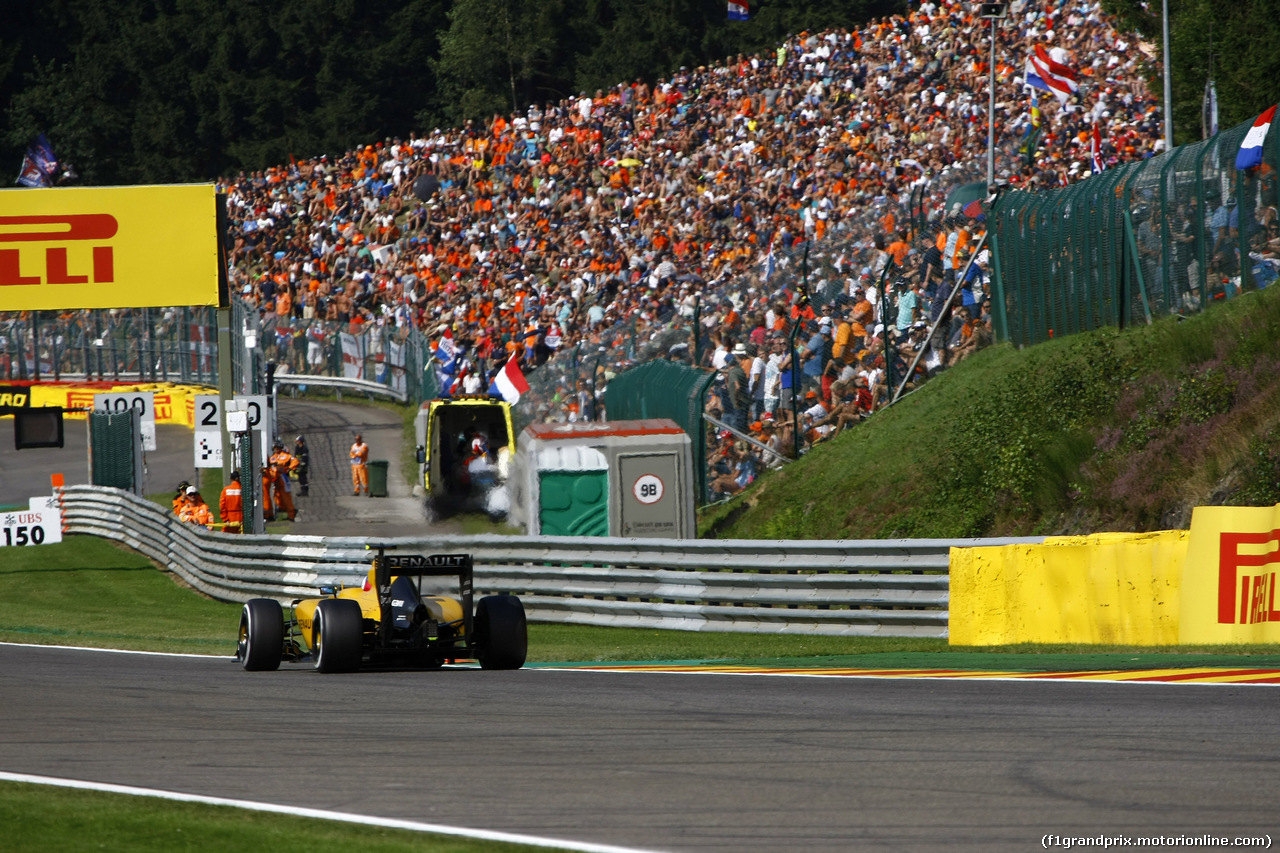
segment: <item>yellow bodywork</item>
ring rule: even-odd
[[[364,587],[341,587],[335,597],[341,599],[352,599],[359,603],[364,619],[377,622],[381,617],[374,576],[374,569],[370,569]],[[421,598],[422,602],[431,612],[437,623],[442,624],[462,621],[464,617],[462,603],[451,596],[429,595]],[[294,616],[303,639],[309,648],[312,643],[312,634],[315,612],[322,598],[300,600],[294,607]],[[464,628],[459,624],[457,630],[458,637],[464,636]],[[390,581],[394,583],[398,576],[392,576]]]

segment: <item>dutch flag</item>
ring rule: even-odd
[[[1078,76],[1074,70],[1053,60],[1041,45],[1036,45],[1033,56],[1028,59],[1024,68],[1024,85],[1052,93],[1064,104],[1078,89]]]
[[[1273,106],[1266,111],[1259,115],[1243,139],[1238,152],[1236,162],[1236,169],[1241,170],[1256,167],[1263,162],[1264,143],[1277,108]]]
[[[748,0],[728,0],[727,7],[727,14],[728,20],[745,21],[749,19],[749,9]]]
[[[502,368],[495,374],[489,389],[489,395],[499,397],[509,404],[516,404],[522,394],[528,392],[530,387],[524,376],[514,355],[513,355]]]

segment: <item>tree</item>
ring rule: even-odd
[[[564,3],[558,0],[530,3],[517,0],[457,0],[448,14],[449,28],[441,35],[439,56],[434,65],[439,87],[437,107],[446,121],[457,123],[466,118],[482,118],[494,113],[508,113],[517,110],[524,103],[538,99],[540,86],[555,76],[549,64],[557,41],[557,22],[562,18]]]

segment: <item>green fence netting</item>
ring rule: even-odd
[[[1253,124],[1251,120],[1201,142],[1180,147],[1149,159],[1125,164],[1068,187],[1045,193],[1009,192],[1001,195],[991,212],[996,269],[997,335],[1021,346],[1104,326],[1125,326],[1172,314],[1203,310],[1210,304],[1271,283],[1280,271],[1280,230],[1277,221],[1277,169],[1280,165],[1280,135],[1273,127],[1264,140],[1262,166],[1239,171],[1234,164],[1242,141]]]
[[[134,444],[136,440],[130,415],[126,413],[106,413],[92,412],[88,414],[91,441],[92,485],[113,487],[128,490],[134,490]]]

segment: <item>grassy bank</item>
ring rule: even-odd
[[[702,533],[723,538],[877,538],[1065,534],[1186,528],[1196,505],[1273,505],[1280,499],[1280,287],[1246,295],[1189,319],[1170,318],[1129,331],[1106,330],[1065,337],[1022,351],[1006,345],[985,350],[938,377],[888,411],[818,447],[781,471],[768,473],[742,495],[703,514]]]

